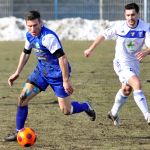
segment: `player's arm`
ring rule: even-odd
[[[143,50],[138,52],[135,54],[137,59],[140,61],[144,59],[147,55],[150,55],[150,48],[147,48]]]
[[[73,92],[73,88],[71,84],[71,82],[69,78],[68,62],[67,58],[63,51],[61,49],[57,50],[54,54],[58,59],[59,61],[59,65],[61,69],[62,73],[63,81],[63,85],[65,90],[68,94],[72,94]]]
[[[60,68],[61,68],[63,80],[63,86],[65,90],[68,94],[72,94],[73,93],[73,89],[71,83],[69,79],[68,63],[68,62],[67,58],[63,51],[62,47],[58,39],[55,35],[51,34],[46,35],[44,38],[43,37],[42,43],[50,52],[52,54],[56,57],[58,58]]]
[[[13,74],[9,77],[8,82],[9,86],[12,86],[14,81],[18,78],[25,65],[29,58],[30,54],[28,54],[23,51],[20,56],[19,62],[16,70],[14,74]]]
[[[29,58],[30,54],[26,54],[25,52],[22,52],[20,56],[20,57],[19,61],[18,66],[15,73],[19,75],[23,69]]]
[[[101,33],[90,46],[89,48],[84,51],[84,55],[85,57],[89,57],[92,53],[95,48],[99,45],[106,39],[111,39],[115,37],[116,35],[117,24],[113,24],[110,26],[102,32]]]
[[[137,52],[136,54],[136,58],[140,61],[146,57],[148,55],[150,55],[150,32],[148,32],[146,33],[145,44],[146,48],[141,51]]]
[[[89,57],[92,53],[92,52],[98,45],[104,41],[105,38],[102,34],[98,36],[95,41],[91,44],[89,48],[84,51],[84,55],[85,57]]]

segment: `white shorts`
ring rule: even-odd
[[[124,84],[128,84],[128,80],[133,76],[135,76],[133,75],[139,76],[140,70],[140,68],[139,61],[133,61],[123,63],[118,61],[120,60],[114,59],[113,63],[114,69],[116,73],[119,77],[120,82]]]

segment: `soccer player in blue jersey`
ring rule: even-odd
[[[118,114],[121,108],[127,100],[127,99],[133,89],[133,96],[136,103],[143,115],[148,124],[150,125],[150,114],[148,108],[147,102],[141,86],[141,82],[139,77],[140,67],[140,61],[145,57],[150,54],[150,26],[146,23],[143,20],[139,19],[139,6],[135,3],[130,3],[125,6],[124,13],[125,17],[125,21],[116,22],[114,25],[107,29],[97,37],[95,41],[91,44],[89,48],[84,51],[85,58],[86,57],[90,57],[94,49],[106,39],[111,39],[116,38],[115,57],[113,62],[115,71],[118,76],[121,83],[121,87],[117,93],[116,95],[114,104],[111,110],[108,114],[108,118],[109,118],[113,121],[114,125],[118,125],[120,124],[120,120]],[[144,44],[146,45],[147,49],[142,49]]]
[[[29,11],[25,17],[27,27],[28,31],[26,35],[26,39],[24,49],[21,54],[17,69],[14,74],[9,77],[8,82],[9,86],[12,86],[14,82],[19,76],[28,60],[30,56],[32,49],[34,50],[34,53],[38,61],[37,65],[33,71],[28,77],[27,81],[21,93],[19,98],[18,107],[16,115],[16,132],[9,135],[5,137],[5,141],[16,141],[17,132],[24,127],[25,122],[28,114],[28,102],[34,97],[42,91],[45,91],[49,84],[58,99],[58,102],[61,110],[65,115],[69,115],[77,113],[84,112],[89,116],[91,121],[94,121],[96,118],[96,114],[94,110],[91,106],[87,101],[80,103],[76,101],[71,101],[70,95],[73,93],[73,88],[70,79],[71,68],[64,51],[60,41],[58,37],[54,32],[43,25],[40,17],[40,13],[37,11]]]

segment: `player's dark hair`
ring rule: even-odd
[[[125,10],[129,10],[134,9],[138,14],[139,12],[139,6],[135,3],[130,3],[126,5],[125,6]]]
[[[33,20],[38,19],[40,22],[40,19],[41,17],[39,12],[35,10],[31,10],[33,11],[29,11],[25,16],[25,20],[27,21],[28,20]]]

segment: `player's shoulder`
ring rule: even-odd
[[[143,20],[141,19],[139,19],[139,24],[147,26],[149,26],[149,24]]]
[[[41,40],[43,44],[43,45],[47,45],[47,43],[54,41],[56,42],[60,40],[59,39],[56,33],[50,29],[44,26],[43,26],[41,34]]]
[[[29,31],[26,33],[26,40],[30,42],[30,40],[31,42],[34,38]]]
[[[41,31],[42,34],[54,34],[55,36],[56,33],[54,31],[47,27],[48,26],[43,25]]]
[[[115,26],[115,30],[118,32],[123,30],[126,26],[126,21],[124,20],[120,21],[116,21]]]
[[[43,26],[41,32],[41,36],[42,38],[47,37],[58,37],[56,33],[52,30],[47,27],[48,26]]]
[[[119,20],[121,21],[117,21],[115,22],[116,26],[126,25],[126,21],[124,20]]]
[[[149,31],[150,29],[150,25],[144,21],[140,19],[139,18],[139,23],[138,27],[145,30],[145,31]]]

